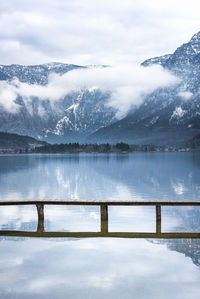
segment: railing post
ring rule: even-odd
[[[103,204],[99,207],[101,207],[101,233],[108,233],[108,206],[109,205]]]
[[[156,205],[156,233],[159,234],[161,233],[161,207],[160,205]]]
[[[40,203],[38,203],[36,204],[38,216],[38,221],[37,232],[44,232],[44,204]]]

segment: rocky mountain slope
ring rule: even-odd
[[[200,132],[200,48],[200,31],[193,36],[189,42],[179,47],[174,53],[149,59],[143,62],[142,66],[146,67],[154,64],[158,64],[173,73],[181,79],[179,83],[172,87],[158,89],[146,97],[142,105],[133,112],[123,119],[105,128],[100,129],[91,136],[90,140],[98,142],[115,142],[120,140],[131,143],[144,143],[167,144],[180,144],[189,139]]]
[[[90,90],[78,90],[69,94],[52,104],[48,98],[41,101],[40,98],[33,97],[27,102],[19,95],[15,102],[21,107],[17,113],[12,113],[4,109],[0,105],[0,130],[7,132],[31,136],[35,138],[52,142],[61,142],[82,141],[87,136],[102,127],[116,121],[114,109],[106,106],[107,99],[109,95],[101,93],[99,90],[92,89]],[[48,76],[51,74],[57,74],[62,75],[75,69],[86,68],[80,66],[57,63],[51,63],[42,65],[28,66],[14,65],[6,66],[0,65],[0,78],[1,82],[10,82],[16,78],[21,82],[32,84],[37,84],[37,86],[46,86],[48,83]]]
[[[31,84],[35,84],[46,85],[48,82],[48,75],[52,73],[56,73],[61,75],[64,74],[69,71],[76,69],[83,68],[83,67],[75,65],[70,64],[66,64],[54,62],[53,63],[49,63],[41,65],[32,65],[28,66],[12,64],[13,65],[0,65],[0,80],[12,80],[13,78],[17,78],[22,82],[28,83]]]
[[[192,37],[190,41],[180,46],[174,53],[149,59],[142,63],[143,68],[156,64],[160,65],[164,68],[180,78],[179,83],[166,88],[159,88],[147,95],[141,105],[128,113],[123,119],[119,120],[116,117],[116,110],[107,104],[110,94],[94,88],[73,91],[52,104],[48,97],[42,100],[37,97],[32,97],[26,102],[22,96],[18,95],[16,102],[20,108],[18,112],[12,113],[0,106],[0,130],[7,132],[31,136],[41,140],[46,140],[50,142],[66,143],[69,142],[107,142],[116,143],[121,141],[134,144],[142,144],[153,143],[157,145],[176,145],[185,144],[185,140],[190,140],[200,132],[200,31]],[[5,82],[10,82],[16,78],[21,82],[27,83],[34,86],[47,86],[50,74],[55,74],[62,75],[74,70],[84,68],[80,66],[60,63],[49,63],[49,64],[30,66],[13,65],[7,66],[0,65],[0,83]]]

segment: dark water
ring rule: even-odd
[[[0,298],[63,298],[98,299],[103,298],[116,299],[139,298],[162,299],[166,298],[181,299],[198,299],[200,290],[200,239],[187,239],[107,238],[103,237],[97,238],[40,238],[5,236],[0,236]],[[147,154],[140,153],[128,155],[43,155],[0,156],[0,200],[35,199],[51,199],[146,200],[200,200],[200,155],[191,153],[167,153]],[[44,232],[97,232],[101,231],[100,206],[55,206],[49,205],[44,207]],[[155,207],[124,207],[115,206],[108,209],[109,221],[108,228],[109,232],[155,232],[156,227],[155,214]],[[162,232],[200,232],[200,207],[162,207]],[[0,231],[37,231],[37,210],[35,205],[23,206],[0,206]]]

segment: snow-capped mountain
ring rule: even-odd
[[[53,63],[49,63],[41,65],[32,65],[28,66],[12,64],[13,65],[0,65],[0,80],[11,80],[16,77],[17,78],[22,82],[28,83],[31,84],[35,84],[46,85],[48,82],[48,75],[52,73],[56,73],[61,75],[64,74],[69,71],[80,68],[84,68],[83,67],[75,65],[70,64],[66,64],[55,62],[51,62]]]
[[[37,97],[32,98],[25,102],[23,97],[19,95],[15,102],[20,108],[16,113],[12,113],[0,106],[0,130],[5,132],[16,133],[23,135],[28,135],[36,138],[53,142],[62,142],[81,141],[87,136],[100,128],[108,125],[116,120],[114,109],[106,106],[108,94],[102,93],[97,89],[88,89],[80,90],[69,93],[53,104],[48,98],[42,101]],[[50,64],[28,66],[16,65],[10,65],[8,66],[0,65],[0,78],[1,82],[11,82],[16,78],[21,82],[27,83],[34,86],[47,86],[49,75],[54,74],[62,75],[70,71],[77,69],[86,68],[81,66],[59,63],[48,63]]]
[[[58,101],[51,102],[48,97],[41,100],[38,96],[31,97],[25,101],[23,97],[19,93],[15,101],[18,106],[18,111],[14,113],[0,105],[0,131],[27,135],[52,142],[71,142],[75,141],[100,142],[117,142],[122,141],[130,143],[176,144],[180,144],[192,138],[200,132],[200,31],[193,36],[189,42],[182,45],[172,54],[157,57],[146,60],[140,65],[147,67],[156,64],[160,65],[165,69],[169,71],[180,79],[178,84],[163,88],[158,88],[153,92],[147,95],[141,105],[131,111],[122,120],[117,120],[116,115],[117,111],[113,108],[107,105],[110,96],[109,92],[102,91],[98,88],[78,88],[61,96]],[[15,88],[15,77],[21,84],[26,83],[30,86],[44,87],[49,85],[49,76],[52,74],[63,75],[74,70],[86,68],[81,66],[59,63],[49,63],[49,64],[30,66],[13,65],[7,66],[0,65],[0,83],[5,82],[13,84],[12,88]]]
[[[142,105],[133,112],[123,119],[105,128],[100,129],[89,138],[93,141],[110,142],[123,141],[131,143],[144,143],[167,144],[179,144],[192,137],[200,132],[200,31],[193,36],[189,42],[184,44],[177,49],[173,54],[169,54],[159,57],[152,58],[145,61],[140,65],[145,67],[157,64],[170,71],[181,79],[179,83],[174,86],[166,88],[160,88],[147,96]]]

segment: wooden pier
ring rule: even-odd
[[[200,201],[102,201],[90,200],[86,201],[74,200],[49,200],[34,200],[12,201],[0,201],[0,206],[23,205],[35,205],[37,209],[38,218],[37,231],[34,232],[30,231],[0,230],[0,236],[25,237],[53,238],[97,238],[101,237],[108,238],[144,238],[167,239],[176,239],[180,238],[182,239],[191,238],[196,239],[200,238],[200,232],[196,233],[188,232],[171,232],[167,233],[162,231],[162,206],[171,206],[175,207],[186,206],[200,206]],[[45,219],[44,208],[45,205],[57,205],[100,206],[100,220],[101,218],[100,232],[46,232],[44,228],[44,223]],[[109,222],[108,207],[111,206],[155,206],[156,222],[155,232],[109,232],[108,227]]]

